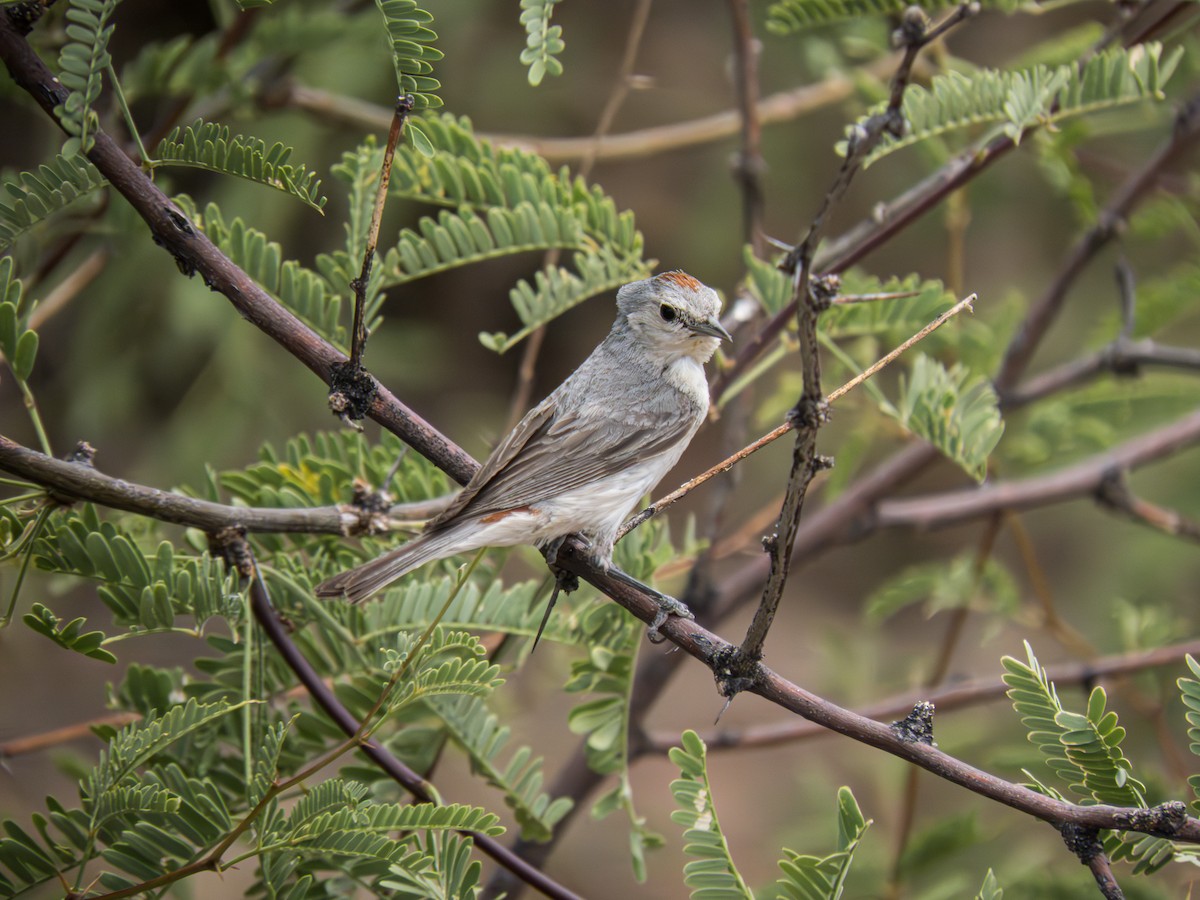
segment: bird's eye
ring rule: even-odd
[[[660,315],[663,320],[667,322],[671,322],[675,320],[677,316],[677,312],[676,309],[668,304],[662,304],[660,307]]]

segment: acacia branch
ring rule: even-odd
[[[1200,820],[1187,816],[1185,804],[1173,803],[1150,810],[1100,805],[1084,806],[1058,800],[997,777],[968,764],[927,743],[913,742],[891,727],[842,708],[803,689],[759,662],[745,689],[824,728],[907,761],[965,789],[1055,825],[1071,824],[1083,827],[1154,834],[1192,843],[1200,843]],[[585,579],[647,623],[653,622],[660,611],[656,601],[606,573],[591,573],[581,562],[587,551],[584,545],[571,541],[558,556],[558,564]],[[710,668],[718,668],[737,648],[692,620],[672,616],[660,627],[663,634],[684,651]]]
[[[1119,338],[1107,347],[1086,356],[1065,363],[1026,380],[1001,397],[1002,406],[1006,409],[1014,409],[1076,386],[1106,373],[1122,377],[1133,377],[1139,375],[1144,367],[1160,367],[1200,372],[1200,349],[1163,345],[1149,338],[1138,340]]]
[[[880,502],[868,521],[857,523],[862,530],[902,526],[929,529],[953,525],[1005,510],[1018,510],[1049,505],[1084,496],[1095,495],[1115,472],[1136,468],[1152,461],[1175,454],[1200,442],[1200,407],[1181,419],[1071,466],[1046,474],[1008,482],[999,482],[975,488]]]
[[[0,435],[0,469],[47,488],[55,497],[68,500],[82,499],[112,508],[148,516],[163,521],[213,532],[229,527],[240,527],[250,532],[269,533],[314,533],[346,536],[386,531],[399,526],[401,520],[409,522],[436,514],[447,502],[445,498],[393,506],[382,514],[352,505],[286,508],[246,507],[221,504],[136,484],[104,474],[89,465],[57,459],[28,448]]]
[[[1187,155],[1200,137],[1200,93],[1189,99],[1177,112],[1170,135],[1140,169],[1125,181],[1099,214],[1096,222],[1074,245],[1058,275],[1040,298],[1033,303],[1007,348],[994,381],[997,393],[1002,397],[1013,388],[1026,369],[1051,324],[1055,321],[1069,289],[1084,266],[1119,233],[1132,211],[1157,184],[1162,173]]]
[[[157,243],[170,253],[184,274],[200,274],[206,285],[224,295],[241,315],[281,345],[329,385],[335,367],[347,358],[267,293],[212,243],[119,147],[104,131],[98,129],[88,159],[146,222]],[[397,399],[392,393],[375,381],[377,391],[367,414],[403,439],[460,483],[465,483],[478,467],[478,463]],[[0,56],[14,81],[53,119],[55,106],[65,102],[68,93],[6,17],[0,14]]]
[[[1086,691],[1101,679],[1138,673],[1149,669],[1178,665],[1187,655],[1200,656],[1200,639],[1151,650],[1111,655],[1084,662],[1076,662],[1045,666],[1048,679],[1060,689],[1067,685],[1079,685]],[[986,678],[962,682],[933,691],[915,689],[872,703],[856,711],[859,715],[876,720],[893,720],[908,713],[917,702],[924,700],[934,704],[939,713],[976,706],[1004,698],[1009,687],[999,678]],[[719,728],[701,735],[710,751],[742,748],[787,745],[830,736],[829,730],[813,722],[790,718],[778,722],[752,726],[742,729]],[[639,753],[663,755],[678,744],[678,734],[674,732],[647,732],[639,745]]]

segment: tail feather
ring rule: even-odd
[[[470,547],[463,547],[461,537],[455,528],[441,531],[426,533],[375,559],[337,575],[317,586],[316,593],[319,597],[344,597],[354,603],[360,602],[415,569],[427,563],[453,555]]]

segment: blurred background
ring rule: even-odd
[[[1007,528],[997,538],[993,557],[1010,571],[1012,596],[984,599],[965,617],[915,602],[886,620],[865,614],[870,596],[909,565],[973,553],[987,522],[929,533],[888,531],[797,564],[768,646],[766,663],[809,691],[853,709],[927,683],[949,628],[957,629],[943,681],[999,677],[1003,654],[1023,658],[1027,639],[1047,664],[1176,643],[1197,634],[1198,547],[1104,514],[1085,497],[1020,516],[1036,565]],[[99,250],[105,255],[93,279],[44,324],[32,387],[55,452],[90,441],[100,470],[144,485],[201,485],[207,470],[247,467],[262,444],[334,427],[323,385],[147,239],[106,236],[133,217],[116,195],[94,231],[42,282],[33,275],[52,234],[16,246],[17,266],[43,300]],[[1096,888],[1048,828],[923,774],[915,797],[906,765],[838,736],[710,754],[713,785],[734,856],[752,886],[773,882],[780,846],[822,855],[834,849],[836,786],[849,785],[872,820],[848,896],[881,896],[889,876],[904,870],[894,897],[972,897],[990,865],[1014,896],[1092,896]],[[992,326],[1000,350],[1029,301],[1044,291],[1087,222],[1088,203],[1056,187],[1043,155],[1024,145],[862,261],[867,273],[943,279],[957,294],[978,293],[975,315]],[[481,346],[478,333],[519,329],[507,292],[541,265],[540,253],[471,266],[390,290],[365,363],[399,398],[479,459],[507,429],[524,347],[499,355]],[[533,88],[518,58],[525,41],[516,3],[430,0],[445,59],[436,66],[446,111],[469,117],[477,130],[539,148],[543,139],[590,136],[616,84],[637,3],[562,3],[553,13],[565,36],[564,74]],[[765,29],[767,3],[750,3],[763,97],[847,74],[857,90],[762,130],[764,231],[785,243],[802,236],[840,164],[833,145],[879,90],[866,68],[882,55],[890,25],[880,17],[781,38]],[[734,299],[744,276],[742,198],[732,169],[740,138],[733,135],[614,159],[597,156],[588,177],[634,215],[658,270],[681,268]],[[176,170],[160,183],[260,228],[302,262],[342,244],[346,198],[328,170],[372,130],[338,112],[299,109],[268,95],[217,117],[235,130],[294,146],[294,158],[323,175],[330,200],[323,216],[255,185]],[[736,109],[729,4],[654,0],[633,71],[637,77],[609,130],[620,135]],[[626,819],[577,817],[547,864],[549,874],[588,896],[683,897],[681,835],[670,821],[672,764],[650,755],[634,768],[637,808],[668,843],[649,858],[649,881],[639,886],[631,876]],[[17,622],[0,635],[0,743],[97,718],[120,670],[61,651]],[[1156,374],[1068,412],[1091,417],[1070,446],[1039,442],[1035,413],[1019,412],[1009,422],[990,478],[1016,477],[1063,466],[1196,406],[1195,374]],[[311,15],[309,42],[287,49],[279,91],[297,85],[387,109],[396,84],[379,28],[356,4],[280,3],[259,16]],[[1195,31],[1185,14],[1166,37],[1188,50],[1164,103],[1139,105],[1093,120],[1074,157],[1101,201],[1165,139],[1175,104],[1196,88]],[[1173,681],[1186,670],[1179,665],[1110,685],[1110,700],[1130,729],[1129,757],[1158,796],[1186,796],[1182,776],[1195,770]],[[1031,48],[1100,33],[1114,16],[1114,5],[1084,1],[1008,16],[985,10],[929,54],[937,64],[1010,66]],[[505,690],[511,726],[557,769],[577,743],[566,727],[568,651],[552,646],[537,654]],[[1003,700],[940,715],[936,735],[940,748],[1013,781],[1036,758],[1016,716]],[[1031,370],[1036,372],[1112,340],[1117,298],[1111,248],[1081,275]],[[2,760],[0,814],[25,820],[48,793],[69,796],[98,743],[85,738]],[[118,72],[149,42],[223,28],[232,12],[225,5],[124,0],[111,48]],[[531,400],[544,396],[589,353],[611,324],[613,296],[597,296],[550,323],[537,363]],[[862,173],[834,214],[828,234],[837,235],[935,169],[958,138],[942,148],[904,150]],[[1173,171],[1167,186],[1191,220],[1179,229],[1132,228],[1120,249],[1140,280],[1196,256],[1196,171]],[[0,76],[0,167],[29,169],[56,152],[63,138],[5,76]],[[787,438],[742,464],[723,514],[722,537],[749,527],[778,501],[791,463]],[[707,669],[683,664],[645,722],[666,740],[688,727],[710,734],[721,703]],[[899,446],[898,432],[878,427],[869,397],[851,395],[821,435],[820,450],[832,456],[867,429],[837,477],[848,480]],[[1138,492],[1200,518],[1200,461],[1192,450],[1136,474]],[[735,406],[749,440],[778,424],[795,360],[788,359]],[[716,423],[704,429],[659,494],[724,457],[729,439]],[[722,733],[787,721],[784,711],[744,694],[719,719]],[[0,433],[36,447],[33,429],[7,371],[0,375]],[[459,760],[448,757],[436,780],[448,800],[495,803]],[[121,659],[173,664],[196,655],[196,643],[180,638],[129,643]],[[1123,878],[1129,896],[1182,896],[1194,870],[1179,865],[1147,886]],[[50,604],[102,626],[105,613],[84,585]],[[385,211],[382,247],[429,209],[396,201]],[[134,98],[133,113],[148,131],[180,96]],[[968,485],[963,473],[946,464],[928,471],[911,492]],[[1171,327],[1172,344],[1200,344],[1198,305]],[[669,513],[678,534],[688,516],[707,514],[711,485]],[[352,39],[323,40],[321,23],[329,16],[358,16]],[[753,610],[744,605],[713,628],[738,641]],[[235,879],[196,879],[192,897],[227,897]],[[718,580],[759,552],[752,539],[717,565]],[[25,595],[41,597],[61,584],[31,576]],[[807,511],[825,503],[828,482],[815,483]],[[1063,701],[1080,710],[1086,695],[1066,685]],[[900,373],[888,372],[880,385],[894,390]],[[14,573],[0,569],[5,600]],[[1057,627],[1047,627],[1046,603],[1052,601]]]

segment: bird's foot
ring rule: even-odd
[[[615,566],[608,568],[608,575],[616,580],[621,581],[641,592],[649,594],[657,605],[658,610],[647,631],[647,638],[653,643],[660,643],[666,639],[660,630],[671,616],[694,620],[694,615],[685,604],[642,583]]]
[[[667,638],[658,630],[666,623],[671,616],[694,620],[695,616],[685,604],[670,596],[656,592],[656,602],[659,608],[647,631],[647,638],[653,643],[660,643]]]

